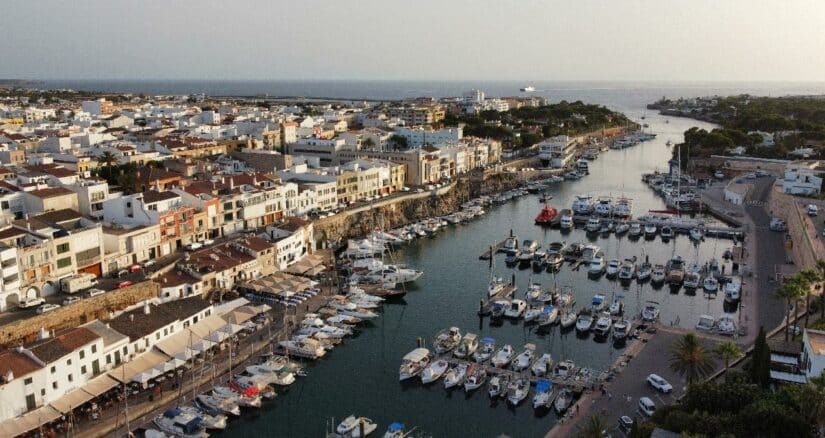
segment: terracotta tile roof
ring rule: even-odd
[[[252,236],[238,241],[239,244],[252,250],[256,252],[264,251],[264,250],[272,248],[273,246],[271,243],[264,239],[256,236]]]
[[[4,240],[8,239],[15,238],[25,235],[27,232],[14,227],[9,227],[0,231],[0,240]]]
[[[72,209],[62,209],[48,212],[35,216],[31,217],[31,219],[36,219],[46,223],[55,224],[62,224],[60,223],[76,220],[82,218],[82,215],[78,212]]]
[[[52,187],[50,188],[41,189],[28,192],[26,192],[32,195],[43,199],[48,198],[67,195],[75,193],[63,187]]]
[[[58,165],[50,164],[45,165],[27,166],[26,168],[33,171],[40,172],[54,176],[58,178],[68,177],[77,175],[76,173],[68,169]]]
[[[23,377],[42,368],[35,360],[23,353],[13,350],[8,350],[0,352],[0,379],[4,378],[10,371],[15,379]],[[4,383],[1,379],[0,384]]]
[[[277,227],[290,232],[294,232],[298,230],[311,224],[311,222],[295,217],[288,217],[283,225]]]
[[[29,348],[33,354],[39,359],[45,363],[51,363],[92,342],[99,338],[99,336],[87,328],[80,327],[65,331],[52,338],[46,339]]]
[[[156,192],[158,191],[147,191],[142,193],[143,197],[144,203],[153,203],[161,201],[171,199],[178,198],[181,196],[171,191]]]

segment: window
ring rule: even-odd
[[[71,265],[71,257],[67,257],[62,259],[57,260],[57,267],[58,269],[67,267]]]
[[[160,335],[159,331],[157,334],[156,332],[156,340],[159,340],[160,336]],[[148,344],[148,342],[146,343]],[[148,347],[148,345],[146,346]]]
[[[123,354],[124,356],[128,354],[128,346],[124,346],[123,349]]]
[[[52,386],[54,390],[57,390],[58,388],[58,382],[56,381],[54,382],[53,382]]]
[[[79,352],[79,357],[80,359],[84,359],[85,357],[85,350],[81,349]]]
[[[57,245],[56,249],[58,254],[64,253],[69,251],[69,243],[67,242],[65,243],[64,243]]]
[[[73,382],[73,378],[72,374],[68,374],[68,380],[69,382]]]
[[[70,366],[72,364],[72,360],[70,359],[68,359],[67,362],[67,366]]]
[[[34,380],[30,377],[23,380],[25,385],[30,385],[33,381]]]
[[[97,348],[96,345],[92,345],[91,347],[91,351],[92,353],[96,353],[97,352]]]
[[[50,370],[51,374],[54,374],[56,371],[56,366],[52,366]]]
[[[46,392],[45,388],[41,388],[41,397],[45,397],[46,393]]]
[[[112,355],[108,354],[106,356],[106,365],[111,364],[111,356]]]
[[[81,368],[81,374],[85,374],[87,373],[87,369],[86,365],[83,365]]]

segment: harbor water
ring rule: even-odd
[[[531,406],[532,395],[515,409],[502,400],[492,404],[484,387],[468,395],[461,390],[445,391],[441,381],[424,387],[418,379],[398,383],[398,368],[402,357],[416,346],[416,338],[424,337],[429,347],[436,332],[451,326],[497,340],[499,346],[509,342],[519,351],[525,343],[535,343],[538,353],[551,352],[555,361],[571,359],[578,365],[604,371],[622,352],[610,342],[596,342],[592,336],[581,338],[573,331],[562,334],[558,325],[545,334],[538,334],[535,329],[513,320],[494,327],[476,314],[480,299],[484,298],[490,275],[488,262],[478,257],[490,245],[504,238],[511,231],[521,239],[536,239],[544,247],[552,241],[588,242],[601,246],[607,259],[648,255],[651,263],[665,263],[676,253],[689,263],[704,263],[715,257],[721,260],[722,252],[733,244],[729,240],[709,238],[696,246],[683,234],[665,243],[660,239],[630,241],[627,236],[589,239],[582,228],[563,234],[559,229],[544,229],[532,223],[541,206],[537,195],[527,195],[502,205],[489,207],[487,214],[471,222],[446,228],[433,238],[420,238],[394,253],[397,260],[425,272],[400,303],[385,304],[381,316],[318,362],[308,364],[308,376],[300,379],[272,403],[231,423],[222,436],[321,437],[334,419],[336,423],[351,414],[363,415],[378,423],[381,434],[391,422],[400,421],[432,437],[492,437],[503,433],[515,437],[542,437],[558,419],[553,411],[537,416]],[[706,124],[684,119],[667,119],[648,113],[645,119],[658,138],[624,150],[610,150],[590,164],[590,175],[580,180],[554,185],[552,204],[558,208],[569,208],[576,194],[625,196],[634,199],[634,215],[665,207],[662,199],[641,181],[642,173],[665,169],[671,153],[666,141],[681,142],[681,133],[692,126],[711,127]],[[589,278],[584,267],[574,272],[566,262],[557,275],[507,268],[501,254],[495,259],[495,274],[508,279],[515,273],[521,296],[531,278],[545,285],[571,286],[577,299],[576,309],[589,303],[594,293],[603,293],[610,299],[623,294],[628,316],[637,316],[647,299],[661,303],[661,323],[693,327],[701,313],[718,317],[723,311],[723,294],[711,300],[700,290],[689,296],[683,288],[674,294],[667,286],[655,290],[649,283],[639,287],[635,281],[624,289],[617,281]]]

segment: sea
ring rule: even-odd
[[[626,315],[636,316],[647,301],[660,303],[662,323],[691,328],[702,313],[717,317],[724,312],[736,314],[736,309],[724,309],[722,298],[631,283],[628,287],[602,277],[594,280],[583,270],[573,271],[567,263],[557,275],[507,268],[499,255],[492,268],[478,257],[487,247],[512,232],[521,239],[535,239],[544,247],[555,241],[593,243],[604,249],[607,259],[648,258],[654,263],[662,263],[679,254],[689,263],[703,264],[714,258],[719,260],[732,241],[710,238],[696,245],[683,235],[669,241],[587,236],[581,229],[567,233],[535,226],[533,220],[542,206],[537,195],[529,195],[490,209],[482,218],[463,225],[449,227],[433,238],[418,239],[395,253],[397,261],[425,271],[402,300],[384,305],[380,317],[361,329],[357,336],[347,340],[321,361],[307,364],[308,374],[259,410],[246,412],[216,436],[324,437],[329,428],[350,414],[369,417],[379,425],[375,435],[381,436],[391,422],[402,422],[419,437],[543,437],[559,419],[553,412],[532,410],[531,396],[516,408],[501,400],[491,401],[484,388],[468,394],[461,390],[445,390],[440,381],[426,387],[417,381],[398,382],[398,368],[402,357],[415,347],[419,336],[430,344],[437,331],[453,326],[521,349],[526,343],[536,344],[538,353],[550,352],[556,361],[568,359],[597,373],[607,370],[626,347],[560,330],[558,326],[544,334],[518,321],[496,324],[475,314],[491,275],[515,279],[521,295],[529,282],[571,287],[577,299],[577,308],[588,304],[596,292],[625,302]],[[590,175],[578,181],[561,183],[551,189],[554,207],[569,208],[576,194],[631,197],[637,214],[664,207],[663,200],[641,181],[642,173],[665,170],[672,151],[665,143],[682,141],[682,132],[694,126],[710,129],[712,124],[682,118],[666,117],[645,109],[645,105],[664,96],[670,98],[738,94],[769,95],[824,94],[825,84],[736,84],[593,82],[498,82],[297,81],[46,81],[45,87],[156,94],[185,94],[279,96],[318,98],[390,100],[421,96],[457,96],[470,89],[479,89],[491,96],[526,95],[518,89],[531,84],[538,90],[533,93],[556,102],[562,100],[602,104],[649,124],[648,131],[657,134],[657,138],[628,149],[606,151],[590,165]],[[612,412],[609,421],[629,412]]]

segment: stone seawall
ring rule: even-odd
[[[803,213],[796,198],[790,195],[781,192],[774,187],[769,198],[769,210],[775,215],[783,219],[786,223],[793,247],[791,251],[794,263],[800,268],[814,268],[818,259],[825,257],[825,247],[820,239],[816,238],[816,229],[809,216]]]
[[[90,321],[109,318],[111,312],[120,310],[150,298],[157,297],[160,290],[159,284],[150,281],[146,281],[121,289],[117,289],[95,297],[87,298],[44,314],[16,321],[0,327],[0,346],[9,347],[25,343],[34,340],[42,327],[49,331],[75,327]]]

